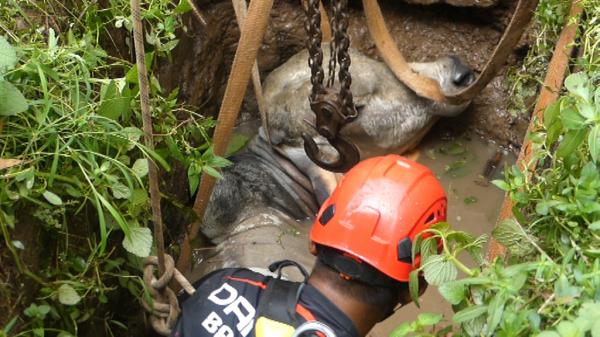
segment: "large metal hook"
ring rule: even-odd
[[[359,152],[356,146],[350,142],[343,136],[339,135],[329,140],[329,142],[338,152],[338,159],[332,162],[328,162],[322,158],[323,156],[319,150],[318,146],[310,135],[303,133],[302,137],[304,141],[304,148],[306,153],[311,160],[320,167],[328,171],[342,173],[346,172],[359,162],[360,158]]]
[[[345,114],[339,100],[339,95],[329,88],[322,93],[318,95],[315,100],[311,100],[311,108],[316,116],[316,128],[319,134],[325,137],[338,153],[338,159],[333,162],[328,162],[324,160],[323,156],[314,140],[308,134],[304,133],[302,135],[305,151],[310,159],[321,168],[334,172],[346,172],[360,160],[360,156],[357,147],[346,138],[339,133],[342,127],[353,120],[357,117],[356,110],[349,114]]]

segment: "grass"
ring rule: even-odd
[[[186,10],[185,2],[179,5],[163,0],[146,1],[143,12],[148,53],[146,57],[151,76],[151,101],[156,137],[156,151],[149,151],[141,142],[138,77],[126,43],[131,33],[129,1],[113,0],[102,3],[90,0],[62,2],[58,1],[2,0],[0,11],[0,187],[0,257],[7,267],[3,269],[0,294],[10,294],[5,311],[0,314],[0,336],[73,336],[84,330],[100,326],[101,335],[122,335],[131,323],[129,314],[140,320],[141,309],[136,302],[145,294],[140,278],[140,259],[152,252],[152,237],[149,229],[150,211],[147,189],[148,158],[154,159],[166,173],[171,163],[179,160],[191,178],[197,178],[204,171],[218,175],[216,168],[227,164],[226,160],[213,156],[207,132],[215,122],[202,117],[177,101],[177,91],[165,92],[152,72],[154,61],[167,57],[177,43],[175,31],[182,28],[180,14]],[[29,286],[25,297],[13,282],[26,282]],[[123,310],[123,303],[128,303],[129,310]],[[35,242],[44,239],[41,248]]]

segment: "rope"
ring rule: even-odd
[[[142,301],[142,305],[150,315],[150,321],[152,326],[156,332],[164,336],[170,335],[180,313],[180,309],[176,294],[168,285],[174,277],[179,284],[186,292],[190,296],[194,295],[195,290],[189,282],[174,266],[174,260],[169,254],[164,255],[165,265],[165,272],[157,279],[154,275],[159,259],[155,256],[147,257],[144,263],[143,277],[145,288],[149,293],[152,299],[151,304],[146,301]]]
[[[437,82],[412,71],[402,54],[398,49],[387,27],[377,0],[363,0],[363,5],[368,27],[372,37],[384,61],[400,81],[406,85],[418,95],[435,101],[453,104],[459,104],[469,101],[488,84],[502,67],[530,21],[538,4],[538,0],[519,0],[512,18],[502,37],[479,77],[468,87],[455,94],[449,95],[444,94]]]
[[[154,237],[158,256],[151,256],[146,259],[143,275],[144,283],[152,298],[150,305],[146,301],[142,301],[143,307],[151,314],[150,319],[151,324],[155,331],[164,336],[169,336],[177,321],[180,312],[178,300],[174,291],[167,286],[174,276],[181,286],[191,295],[195,292],[192,286],[174,266],[174,259],[169,255],[165,254],[160,201],[160,193],[158,179],[158,168],[152,159],[148,155],[150,197],[151,197],[152,218],[154,223]],[[148,76],[145,63],[143,32],[140,11],[140,0],[131,0],[130,4],[133,18],[133,27],[135,54],[138,73],[138,79],[140,86],[140,94],[145,146],[152,151],[154,147],[149,95]],[[158,268],[159,279],[154,276],[154,268]]]
[[[142,116],[145,146],[151,151],[154,149],[153,138],[152,120],[150,108],[148,77],[145,61],[144,41],[140,10],[140,0],[131,0],[130,3],[133,19],[133,27],[135,54],[138,73],[138,79],[140,87],[140,93]],[[164,243],[160,202],[160,193],[158,179],[158,168],[152,159],[148,155],[149,179],[149,184],[151,201],[152,217],[154,225],[154,238],[156,245],[158,257],[159,274],[165,273],[164,248]]]
[[[267,139],[267,142],[272,145],[270,137],[269,126],[269,120],[264,98],[263,93],[258,65],[255,59],[252,69],[252,81],[256,99],[263,129]],[[232,0],[234,10],[238,24],[240,31],[247,16],[247,7],[246,0]]]
[[[218,117],[218,123],[213,137],[215,155],[224,155],[225,150],[240,109],[250,75],[254,67],[257,53],[263,39],[270,16],[273,0],[253,0],[250,4],[246,18],[241,21],[239,17],[237,22],[241,25],[240,38],[228,80]],[[177,269],[187,271],[190,265],[192,252],[191,241],[196,239],[198,234],[203,217],[206,210],[215,181],[213,177],[203,173],[193,209],[198,219],[191,224],[182,243],[180,256],[177,262]],[[321,3],[322,27],[325,39],[331,40],[331,29],[326,12]],[[265,115],[264,121],[268,121],[268,116]],[[260,101],[256,99],[260,109]],[[234,10],[237,10],[234,1]]]
[[[199,21],[203,26],[207,26],[207,22],[204,16],[195,3],[194,0],[187,0],[194,14]]]
[[[273,0],[252,0],[250,4],[247,17],[242,26],[240,38],[234,59],[219,113],[217,126],[214,133],[214,154],[220,156],[224,154],[237,118],[257,54],[262,42],[270,16]],[[181,249],[181,254],[177,264],[179,270],[188,270],[191,260],[191,240],[196,238],[216,179],[203,173],[193,209],[197,216],[197,220],[191,224],[189,230],[184,239]]]

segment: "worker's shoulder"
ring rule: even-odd
[[[215,286],[219,286],[224,283],[228,283],[234,286],[244,287],[246,286],[257,287],[262,289],[266,288],[266,284],[271,277],[249,269],[243,268],[222,268],[214,271],[204,276],[193,284],[196,289],[203,288],[210,288]]]

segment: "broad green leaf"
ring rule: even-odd
[[[530,310],[527,316],[530,326],[537,330],[539,330],[540,329],[541,319],[540,315],[535,311],[537,310]]]
[[[423,239],[423,238],[422,234],[417,234],[419,235],[416,235],[415,239],[412,245],[411,254],[413,262],[420,253]]]
[[[413,270],[409,275],[409,290],[411,298],[415,304],[418,308],[420,307],[419,298],[419,270],[417,269],[418,270]]]
[[[43,197],[51,204],[58,206],[62,205],[62,200],[59,196],[52,192],[48,190],[47,190],[43,192]]]
[[[585,118],[587,123],[592,122],[593,122],[596,117],[596,110],[593,104],[591,103],[585,102],[581,102],[576,105],[576,106],[579,112],[579,114]]]
[[[144,205],[148,200],[149,199],[147,191],[143,189],[134,189],[131,196],[130,201],[131,204],[135,206]]]
[[[135,161],[132,167],[132,169],[137,176],[141,178],[146,176],[148,173],[149,168],[148,166],[149,164],[147,159],[145,158],[140,158]]]
[[[0,36],[0,75],[8,71],[13,69],[17,63],[18,59],[14,47],[9,43],[5,37]]]
[[[557,101],[547,107],[544,112],[544,119],[543,123],[545,128],[548,129],[556,122],[560,112],[560,105]]]
[[[486,319],[485,315],[482,315],[474,319],[460,323],[464,331],[467,335],[465,336],[477,337],[481,336],[486,324]]]
[[[403,323],[393,330],[389,337],[403,337],[409,334],[410,333],[415,331],[415,326],[409,322],[403,322]]]
[[[64,284],[59,287],[58,292],[58,298],[59,302],[65,305],[74,305],[80,302],[81,298],[74,288],[67,284]]]
[[[119,182],[115,182],[110,186],[113,196],[117,199],[128,199],[131,195],[131,191],[129,187]]]
[[[449,303],[453,305],[457,305],[465,299],[466,295],[466,290],[465,285],[460,279],[459,281],[447,282],[443,284],[438,287],[438,291]]]
[[[560,143],[556,152],[556,156],[560,158],[564,158],[572,153],[578,148],[585,138],[587,131],[585,128],[581,128],[581,129],[570,131],[565,135],[563,140]]]
[[[582,98],[589,102],[591,93],[589,86],[589,78],[585,72],[580,72],[573,74],[569,75],[565,80],[564,84],[568,91]]]
[[[125,78],[127,82],[131,83],[138,84],[138,73],[136,64],[133,64],[133,65],[128,71]],[[153,64],[154,57],[155,53],[154,52],[150,52],[145,54],[145,64],[148,71],[150,71]]]
[[[174,158],[183,163],[185,163],[186,159],[179,147],[174,140],[172,136],[167,136],[163,138],[165,140],[165,144],[166,144],[169,151],[168,155]]]
[[[495,296],[489,304],[488,311],[487,325],[488,329],[488,336],[492,336],[494,331],[495,331],[501,321],[504,311],[504,307],[507,299],[504,295],[500,293],[495,295]]]
[[[116,85],[115,81],[111,81],[104,91],[104,95],[103,95],[97,114],[115,120],[116,120],[128,113],[130,107],[130,103],[131,97],[122,96],[117,85]]]
[[[143,227],[134,227],[130,229],[130,233],[129,237],[125,237],[122,243],[124,248],[129,252],[139,257],[146,257],[150,254],[152,246],[152,234],[149,228]]]
[[[517,256],[521,256],[526,255],[532,252],[533,248],[527,239],[523,230],[517,222],[514,219],[510,218],[503,221],[493,230],[492,235],[496,240],[511,251],[511,253]]]
[[[557,332],[553,331],[545,331],[535,336],[538,337],[561,337]]]
[[[18,114],[28,109],[28,105],[27,101],[21,92],[13,85],[7,81],[0,80],[0,117],[13,116]]]
[[[574,107],[568,106],[564,106],[561,110],[560,114],[562,123],[566,130],[576,130],[582,127],[585,123],[585,119]]]
[[[421,261],[426,261],[428,260],[430,256],[435,255],[438,253],[438,242],[436,238],[427,238],[422,242],[420,251]]]
[[[25,247],[22,241],[18,240],[13,240],[12,243],[13,247],[18,248],[16,249],[24,250],[25,248]]]
[[[588,136],[588,145],[590,153],[591,156],[593,161],[597,163],[599,158],[600,158],[600,125],[595,125],[591,130]]]
[[[464,309],[456,313],[453,317],[453,322],[460,323],[470,321],[486,313],[488,309],[487,305],[479,305],[477,306],[471,306]]]
[[[232,164],[232,162],[225,158],[219,156],[214,156],[211,160],[210,162],[210,166],[216,168],[220,168],[228,166]]]
[[[499,188],[505,191],[509,191],[510,189],[510,185],[506,182],[502,180],[493,180],[490,182]]]
[[[550,208],[560,204],[561,203],[560,201],[552,200],[544,200],[539,202],[538,202],[536,206],[536,213],[544,216],[549,214]]]
[[[175,8],[175,12],[179,14],[182,14],[190,11],[192,8],[188,1],[189,0],[180,0],[178,5]]]
[[[557,122],[553,124],[547,129],[547,134],[546,141],[545,143],[547,147],[551,147],[559,138],[563,129],[561,123]]]
[[[584,332],[579,330],[577,326],[573,323],[569,321],[562,321],[556,326],[556,330],[557,330],[561,337],[582,337],[584,336]]]
[[[241,149],[246,145],[250,138],[246,136],[238,133],[234,133],[229,142],[225,153],[225,157],[228,157],[235,153]],[[186,0],[181,0],[186,2],[188,1]]]
[[[196,165],[190,165],[187,172],[190,195],[194,195],[195,194],[199,184],[200,180],[200,174],[197,170],[195,166]]]
[[[439,286],[447,282],[455,280],[457,276],[458,272],[457,268],[452,262],[447,260],[443,255],[435,255],[430,257],[424,262],[423,269],[425,278],[428,283],[435,286]]]
[[[600,231],[600,220],[596,221],[590,224],[589,227],[590,230],[599,231]]]
[[[217,170],[212,167],[208,166],[203,166],[202,168],[204,172],[213,177],[218,178],[216,179],[221,179],[222,177],[221,173]]]
[[[595,322],[594,323],[591,330],[591,336],[594,337],[600,337],[600,320],[599,320]]]
[[[572,285],[569,281],[566,275],[562,274],[559,278],[555,283],[554,287],[554,291],[556,295],[556,300],[561,303],[568,303],[572,302],[575,298],[579,297],[581,293],[581,288]]]
[[[439,314],[426,313],[422,313],[418,315],[417,320],[420,325],[426,326],[435,325],[439,323],[443,318],[443,316]]]

